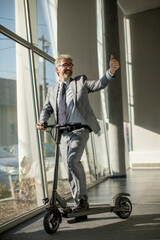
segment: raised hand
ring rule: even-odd
[[[113,74],[118,70],[120,66],[118,60],[114,58],[114,56],[115,55],[111,54],[110,59],[110,63],[109,64],[110,68],[110,72]]]

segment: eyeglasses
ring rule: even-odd
[[[59,66],[66,67],[71,67],[71,68],[75,65],[71,63],[69,64],[66,63],[58,65],[59,68]]]

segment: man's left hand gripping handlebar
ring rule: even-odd
[[[36,128],[39,130],[47,130],[47,125],[49,125],[45,122],[39,122],[36,124]]]

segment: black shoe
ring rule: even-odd
[[[89,202],[88,204],[87,200],[81,199],[78,204],[79,205],[76,205],[73,209],[73,211],[81,211],[89,209]]]
[[[67,221],[70,225],[71,224],[79,222],[87,221],[88,218],[86,214],[85,216],[82,216],[76,217],[72,219]]]

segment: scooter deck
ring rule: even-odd
[[[81,210],[73,211],[64,215],[64,217],[69,218],[82,216],[87,215],[91,215],[98,214],[106,212],[117,212],[125,210],[124,211],[126,210],[121,208],[123,207],[116,206],[106,205],[104,206],[90,207],[90,208],[85,210]]]

